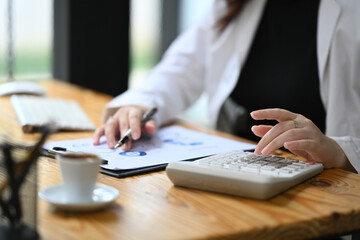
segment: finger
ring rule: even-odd
[[[129,117],[129,112],[127,111],[128,112],[123,112],[118,116],[117,123],[119,127],[119,132],[120,138],[124,137],[124,136],[129,129],[130,128],[129,124],[129,120],[128,115]]]
[[[312,139],[301,139],[299,140],[286,142],[284,143],[284,147],[302,157],[306,158],[308,161],[321,162],[321,161],[318,156],[319,156],[319,151],[322,151],[318,148],[321,147],[317,142]]]
[[[105,125],[105,134],[107,142],[107,144],[109,147],[110,148],[114,148],[114,147],[116,143],[116,136],[118,136],[118,125],[116,120],[112,118],[113,119],[109,119]]]
[[[281,134],[272,140],[262,149],[261,153],[264,155],[268,155],[270,154],[284,145],[285,142],[303,139],[306,139],[308,136],[306,132],[307,131],[303,131],[300,129],[292,129],[290,130],[285,132]]]
[[[129,112],[129,126],[131,130],[131,136],[133,140],[136,140],[140,138],[141,136],[141,121],[143,113],[143,112],[138,109],[135,109]]]
[[[129,112],[123,112],[118,118],[118,124],[120,127],[120,131],[119,129],[120,134],[120,138],[123,138],[126,134],[130,127],[129,124]],[[129,138],[129,139],[121,148],[125,151],[126,151],[130,150],[131,146],[131,138]]]
[[[130,139],[123,145],[121,146],[123,147],[121,147],[123,151],[127,151],[131,150],[132,140]]]
[[[302,157],[308,161],[312,161],[308,152],[304,150],[300,150],[295,148],[291,148],[285,145],[287,144],[285,142],[284,146],[285,148],[294,154],[298,156]],[[296,141],[291,141],[294,142]]]
[[[295,119],[297,116],[297,114],[290,112],[290,111],[278,108],[274,108],[270,109],[267,109],[257,110],[250,113],[251,117],[256,120],[276,120],[280,122],[286,121],[288,120]]]
[[[144,126],[143,125],[144,133],[147,134],[154,134],[156,131],[156,124],[154,120],[149,120],[151,121],[146,122]],[[122,148],[125,151],[129,151],[131,149],[131,145],[132,143],[131,139],[123,145]]]
[[[101,126],[95,130],[93,137],[93,145],[99,145],[99,143],[100,137],[104,135],[104,131],[105,129],[103,124],[102,126]]]
[[[155,120],[151,120],[147,122],[144,125],[144,133],[147,134],[154,134],[156,131],[156,124]]]
[[[316,143],[310,139],[301,139],[303,140],[292,141],[288,141],[284,143],[284,147],[290,150],[297,150],[310,151],[310,152],[314,151],[316,147]]]
[[[305,158],[306,160],[310,161],[313,159],[311,159],[309,154],[306,150],[308,149],[301,149],[297,147],[296,143],[299,143],[301,141],[308,141],[311,139],[307,139],[305,140],[301,140],[289,141],[284,143],[284,148],[285,148],[294,154],[301,157]]]
[[[298,150],[290,150],[288,149],[290,152],[305,159],[307,160],[305,161],[313,161],[311,157],[310,158],[310,154],[306,151]]]
[[[263,151],[265,147],[269,145],[270,142],[274,141],[274,139],[275,139],[282,134],[287,131],[294,128],[294,123],[291,121],[284,121],[286,122],[281,122],[277,124],[268,131],[267,132],[262,138],[259,142],[256,148],[255,153],[258,154],[264,154]]]
[[[263,125],[259,125],[257,126],[252,126],[252,128],[251,129],[254,134],[259,137],[263,137],[273,126]]]
[[[321,156],[321,154],[319,154],[319,146],[314,140],[310,139],[301,139],[303,140],[292,141],[284,143],[284,147],[288,149],[298,155],[305,158],[306,160],[314,162],[320,162],[324,164],[325,168],[329,168],[332,166],[326,162],[322,161]]]

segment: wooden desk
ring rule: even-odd
[[[115,204],[105,210],[91,213],[67,213],[55,211],[49,207],[48,203],[38,198],[38,229],[43,239],[108,239],[228,239],[305,239],[351,232],[360,231],[360,175],[334,169],[325,171],[320,175],[282,194],[267,201],[260,201],[183,188],[174,187],[166,175],[164,171],[155,173],[120,179],[101,174],[99,182],[116,188],[120,191],[120,195]],[[47,90],[49,96],[73,99],[77,100],[95,124],[100,125],[100,117],[103,107],[111,98],[105,95],[64,83],[52,81],[46,81],[41,83]],[[14,138],[24,141],[32,141],[37,138],[38,134],[23,134],[15,116],[8,97],[1,97],[0,102],[0,134],[6,134]],[[51,185],[60,183],[59,171],[53,160],[43,157],[38,161],[38,186],[39,190]],[[52,136],[49,140],[61,140],[92,136],[92,132],[61,132]]]

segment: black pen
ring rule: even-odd
[[[141,126],[143,126],[146,122],[150,120],[157,111],[157,109],[158,108],[154,107],[151,109],[143,115],[141,122]],[[130,139],[131,135],[131,130],[130,128],[118,142],[114,147],[115,149],[122,146],[123,145]]]

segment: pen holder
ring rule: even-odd
[[[11,182],[9,170],[15,173],[15,169],[20,168],[15,157],[11,157],[11,161],[14,168],[10,170],[6,162],[8,153],[12,156],[19,156],[26,154],[24,150],[13,148],[6,143],[1,145],[0,160],[0,200],[1,204],[0,229],[0,239],[38,239],[39,237],[36,230],[36,222],[37,190],[36,183],[37,181],[36,166],[32,164],[23,182],[20,187],[15,186],[18,184],[9,183]]]
[[[7,141],[0,142],[0,229],[0,239],[29,240],[39,239],[39,235],[36,228],[37,222],[37,170],[35,162],[40,154],[40,149],[49,132],[47,129],[42,135],[41,139],[33,146],[29,147],[13,144]]]

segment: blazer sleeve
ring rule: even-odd
[[[360,173],[360,138],[357,138],[349,136],[346,136],[342,137],[332,137],[342,148],[344,151],[348,159],[357,172]]]
[[[169,121],[196,101],[203,91],[206,72],[205,67],[206,56],[208,51],[209,41],[211,36],[216,30],[214,26],[214,12],[217,11],[214,3],[204,16],[195,24],[178,37],[171,45],[164,55],[160,62],[143,81],[141,86],[131,89],[113,99],[107,106],[103,122],[121,106],[132,105],[141,105],[149,107],[156,106],[159,110],[155,117],[157,124],[160,125]]]

